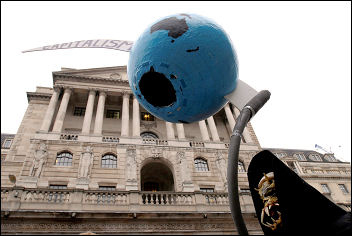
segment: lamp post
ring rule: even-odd
[[[232,217],[236,225],[238,231],[240,235],[249,235],[242,215],[239,199],[238,182],[238,158],[240,146],[241,136],[245,127],[249,121],[261,108],[270,98],[270,92],[264,89],[251,99],[244,107],[241,111],[239,116],[236,121],[236,124],[234,128],[231,136],[229,149],[228,154],[228,162],[227,173],[228,188],[230,208]]]

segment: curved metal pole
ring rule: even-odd
[[[228,155],[227,179],[228,183],[228,188],[230,208],[233,220],[235,223],[238,231],[240,235],[249,235],[241,212],[239,197],[238,184],[238,157],[240,146],[241,137],[244,129],[249,121],[260,109],[270,98],[270,92],[266,90],[260,92],[247,103],[240,113],[239,117],[237,118],[235,127],[231,136],[230,145]]]

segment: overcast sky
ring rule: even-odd
[[[212,19],[224,28],[230,37],[237,52],[239,63],[239,78],[258,90],[268,89],[272,94],[270,100],[251,121],[262,147],[315,150],[314,145],[317,144],[333,152],[342,161],[351,161],[351,2],[183,2],[5,2],[1,1],[1,133],[16,133],[28,105],[26,92],[34,92],[37,86],[53,87],[52,72],[66,67],[79,69],[127,65],[129,53],[106,49],[77,49],[36,52],[22,54],[21,51],[42,46],[87,39],[118,39],[135,41],[148,25],[165,16],[177,13],[192,13],[202,15]]]

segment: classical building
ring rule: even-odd
[[[302,178],[308,183],[331,200],[347,211],[351,211],[351,167],[349,162],[342,162],[334,157],[333,153],[328,153],[322,154],[318,152],[311,150],[288,149],[268,148],[263,148],[272,152],[298,174]]]
[[[99,234],[139,234],[143,233],[166,234],[237,234],[229,209],[226,176],[227,160],[229,141],[239,111],[228,104],[213,116],[199,122],[188,124],[174,124],[160,120],[141,107],[129,88],[126,66],[76,70],[66,68],[53,73],[53,88],[37,87],[36,92],[27,92],[28,107],[16,135],[3,140],[2,134],[1,191],[1,233],[60,234],[77,234],[89,231]],[[325,183],[331,191],[329,197],[346,207],[350,207],[350,164],[326,159],[316,162],[310,159],[309,154],[303,162],[296,156],[288,152],[283,160],[300,175],[319,190]],[[241,208],[250,234],[262,234],[253,205],[249,189],[246,171],[252,157],[262,149],[250,123],[244,130],[239,159],[239,183]],[[321,178],[308,171],[317,167],[336,170],[341,174],[327,174]],[[335,190],[347,191],[338,195],[333,194]],[[7,141],[11,139],[10,147]]]

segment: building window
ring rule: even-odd
[[[330,155],[325,155],[324,157],[327,161],[332,162],[336,162],[336,160],[334,156]]]
[[[111,154],[107,154],[103,156],[102,159],[101,167],[104,168],[117,168],[117,157],[115,155]]]
[[[324,194],[325,193],[331,193],[331,192],[327,184],[321,184],[321,186]]]
[[[320,155],[318,154],[312,154],[308,156],[310,157],[309,158],[314,161],[321,161]]]
[[[243,162],[239,161],[238,162],[238,172],[246,172],[244,166]]]
[[[208,165],[207,161],[202,158],[196,158],[194,161],[196,170],[199,171],[209,171]]]
[[[298,159],[296,160],[302,161],[306,161],[306,159],[304,155],[305,154],[297,153],[296,154],[292,155]]]
[[[68,152],[63,152],[58,154],[56,160],[55,165],[60,166],[72,166],[72,154]]]
[[[2,148],[9,149],[10,148],[12,143],[12,139],[6,139],[3,144],[2,147]]]
[[[74,114],[72,115],[77,116],[84,116],[85,114],[85,110],[87,110],[83,107],[75,107],[74,112]]]
[[[144,139],[158,139],[158,136],[155,134],[151,132],[142,132],[140,136]]]
[[[99,190],[111,191],[115,191],[116,189],[116,187],[114,186],[99,186]]]
[[[154,116],[151,114],[147,112],[141,112],[141,120],[146,121],[154,121]]]
[[[347,189],[344,184],[338,184],[339,187],[344,194],[348,194],[349,193]]]
[[[118,110],[107,110],[106,114],[106,118],[119,119],[120,119],[120,111]]]

